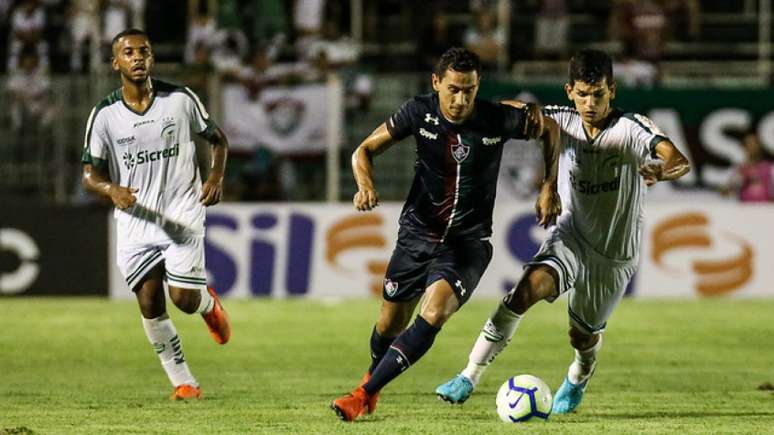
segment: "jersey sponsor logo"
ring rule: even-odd
[[[132,144],[137,140],[133,134],[132,136],[119,138],[116,142],[118,146],[128,146]]]
[[[596,183],[586,180],[579,180],[573,175],[571,175],[570,180],[573,188],[580,193],[592,195],[616,191],[620,189],[620,176],[618,176],[609,181],[607,181]]]
[[[399,283],[388,278],[385,278],[384,282],[384,286],[385,292],[387,295],[391,297],[395,295],[399,287]]]
[[[427,123],[431,123],[438,127],[439,124],[439,119],[437,116],[433,116],[429,113],[426,113],[424,120]]]
[[[501,141],[501,137],[496,137],[491,138],[483,137],[482,140],[483,145],[488,146],[495,145]]]
[[[436,133],[432,133],[427,130],[423,128],[420,128],[419,132],[421,136],[422,136],[428,139],[435,140],[437,139],[438,134]]]
[[[122,157],[125,165],[127,169],[132,169],[133,167],[142,165],[149,162],[152,162],[178,156],[179,154],[179,144],[174,145],[174,146],[157,151],[148,151],[146,150],[133,154],[129,152],[125,152]]]
[[[461,138],[460,138],[458,142],[452,143],[450,147],[452,155],[458,163],[462,163],[469,155],[470,147],[463,144]]]
[[[145,120],[137,122],[133,124],[133,128],[136,128],[141,126],[155,123],[155,120],[151,119],[147,120]]]

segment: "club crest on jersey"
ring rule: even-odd
[[[451,143],[451,153],[455,160],[459,163],[463,162],[468,156],[470,151],[470,147],[463,144],[461,139],[456,143]]]
[[[439,119],[436,115],[435,117],[430,114],[431,113],[426,113],[424,120],[427,123],[431,123],[438,127],[439,124]]]
[[[385,292],[388,296],[393,296],[397,292],[399,285],[398,283],[388,278],[385,278],[384,282],[384,286]]]
[[[166,147],[172,147],[176,142],[176,123],[174,117],[167,117],[162,119],[162,124],[161,137],[164,139]]]

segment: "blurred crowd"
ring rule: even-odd
[[[391,0],[353,2],[346,0],[57,0],[0,0],[0,71],[6,72],[5,88],[14,147],[0,151],[0,156],[21,162],[17,169],[44,172],[45,168],[26,163],[44,160],[51,150],[27,144],[52,144],[51,122],[61,110],[52,89],[51,75],[85,75],[105,68],[110,56],[110,41],[115,34],[128,27],[144,28],[152,37],[157,63],[181,67],[185,82],[211,107],[213,92],[225,85],[239,86],[248,99],[257,100],[266,89],[279,86],[326,82],[331,71],[341,78],[345,91],[345,116],[349,122],[370,112],[375,84],[369,72],[430,71],[442,52],[451,46],[462,45],[479,54],[486,70],[506,74],[522,60],[563,60],[580,44],[599,44],[615,53],[617,81],[627,87],[657,87],[661,77],[660,63],[672,55],[666,48],[670,41],[695,42],[702,38],[701,6],[699,0],[461,0],[426,0],[419,8],[413,1]],[[324,198],[324,155],[320,152],[284,153],[254,143],[236,144],[229,166],[230,200],[311,200]],[[745,186],[745,171],[728,187]],[[353,4],[362,4],[362,11],[351,11]]]

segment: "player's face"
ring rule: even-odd
[[[564,86],[568,97],[574,104],[585,123],[594,124],[601,122],[606,118],[610,110],[610,101],[615,98],[615,83],[611,84],[607,84],[607,78],[603,78],[600,82],[594,83],[587,83],[583,81],[575,81],[572,86],[569,83]]]
[[[477,71],[463,72],[454,71],[448,68],[442,78],[434,74],[432,76],[433,89],[438,93],[441,111],[448,120],[454,123],[462,123],[473,113],[474,101],[478,91],[480,80]]]
[[[113,57],[112,66],[115,71],[119,71],[123,77],[132,82],[137,83],[143,83],[148,79],[154,60],[150,44],[147,38],[142,35],[129,35],[121,38],[113,45]]]

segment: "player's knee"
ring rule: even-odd
[[[442,307],[434,306],[426,306],[421,310],[420,314],[423,319],[428,323],[433,326],[439,328],[450,318],[453,312],[449,312]]]
[[[588,349],[592,347],[597,343],[599,339],[599,335],[595,334],[590,334],[584,331],[582,331],[574,327],[570,327],[569,332],[570,342],[573,348],[577,349],[582,350]]]

